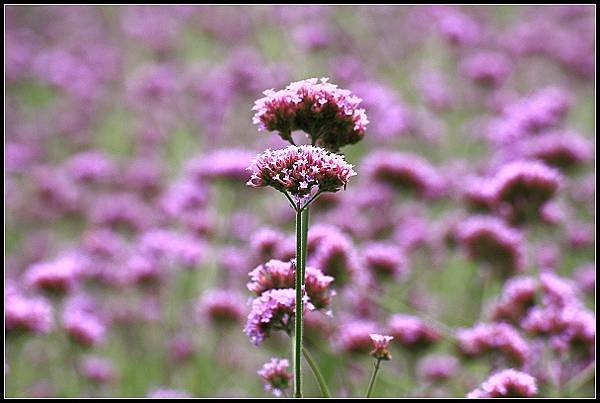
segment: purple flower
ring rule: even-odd
[[[370,337],[373,343],[374,348],[369,354],[379,360],[391,360],[392,356],[388,349],[390,342],[395,338],[391,336],[382,335],[378,334],[370,334]]]
[[[7,331],[14,332],[24,331],[39,334],[43,334],[47,333],[52,329],[53,323],[52,305],[44,299],[39,297],[27,297],[13,289],[5,288],[5,326]]]
[[[502,53],[496,52],[480,52],[469,57],[464,60],[461,67],[469,78],[478,84],[491,87],[498,87],[507,79],[511,71],[511,63],[508,57]]]
[[[29,267],[25,274],[25,282],[29,287],[55,293],[62,294],[72,291],[76,286],[84,268],[82,258],[73,254],[69,254],[58,258],[53,261],[41,262],[35,264]]]
[[[224,149],[213,151],[207,154],[202,154],[192,159],[188,162],[186,170],[188,175],[198,181],[207,180],[218,180],[247,181],[249,176],[247,170],[248,166],[256,154],[246,150],[230,148],[232,149]]]
[[[197,303],[197,314],[203,319],[208,319],[217,324],[227,324],[241,322],[244,314],[244,298],[238,293],[230,290],[220,289],[212,289],[204,292]]]
[[[455,375],[459,368],[459,360],[453,356],[441,354],[436,354],[432,355],[428,355],[420,360],[417,365],[417,374],[422,379],[434,382],[438,382],[450,379]]]
[[[458,329],[457,334],[460,352],[469,357],[474,357],[479,356],[491,351],[497,351],[520,365],[524,364],[530,356],[530,348],[527,342],[514,327],[506,323],[489,323],[491,324],[480,323],[469,329]]]
[[[587,139],[572,131],[552,131],[525,139],[518,143],[515,150],[525,159],[538,159],[550,166],[565,170],[579,166],[589,161],[593,160],[593,146]]]
[[[101,357],[91,356],[84,359],[81,365],[81,371],[83,376],[92,382],[105,384],[114,381],[116,377],[116,371],[111,361]]]
[[[113,180],[116,169],[114,162],[100,151],[93,150],[73,155],[66,162],[66,169],[69,176],[78,182],[89,183],[108,183]]]
[[[289,386],[292,376],[288,371],[289,363],[287,359],[270,358],[272,359],[263,365],[261,369],[257,372],[259,376],[261,376],[265,382],[265,390],[270,391],[276,396],[281,396],[283,393]]]
[[[384,278],[387,277],[400,278],[407,272],[406,259],[400,248],[391,243],[375,242],[364,246],[361,253],[363,263],[371,272]]]
[[[524,263],[525,253],[525,241],[521,232],[510,227],[501,220],[492,216],[472,216],[456,226],[456,239],[471,258],[482,261],[500,269],[503,275],[509,274],[522,269]]]
[[[149,398],[173,398],[177,399],[186,398],[190,398],[193,396],[186,391],[174,389],[161,388],[157,388],[150,391],[147,396]]]
[[[427,198],[439,197],[445,190],[445,185],[443,177],[438,174],[435,168],[428,163],[425,159],[415,154],[383,150],[377,150],[370,153],[362,162],[362,168],[366,176],[375,182],[379,182],[391,185],[400,189],[412,192],[419,196]]]
[[[393,336],[401,345],[411,348],[426,347],[440,340],[441,334],[435,329],[418,318],[414,316],[403,314],[394,314],[389,318],[387,326],[387,332]]]
[[[530,307],[534,306],[537,291],[539,286],[538,281],[530,277],[520,276],[511,278],[505,282],[501,295],[493,308],[492,316],[494,320],[504,320],[516,322],[520,320]]]
[[[251,280],[247,285],[248,289],[258,295],[260,295],[267,290],[287,288],[295,288],[295,274],[296,270],[295,261],[285,262],[277,260],[271,260],[263,265],[259,266],[249,273]],[[332,296],[336,293],[329,288],[334,279],[334,277],[324,275],[321,271],[312,267],[308,266],[305,272],[305,290],[313,306],[317,309],[321,309],[326,307],[330,304]]]
[[[373,341],[370,335],[376,333],[377,329],[377,325],[373,322],[365,320],[350,320],[342,324],[338,330],[334,340],[336,348],[341,351],[354,353],[365,354],[369,352],[373,345]]]
[[[253,109],[256,113],[252,122],[259,125],[259,130],[278,131],[281,137],[285,140],[291,141],[291,131],[302,130],[311,137],[312,144],[334,151],[347,144],[354,144],[362,139],[368,122],[364,109],[357,108],[362,101],[348,90],[340,89],[335,85],[328,82],[327,78],[313,78],[289,84],[285,89],[278,91],[268,90],[263,93],[267,96],[256,101]]]
[[[258,345],[267,337],[270,335],[271,330],[282,330],[289,333],[293,324],[293,320],[295,312],[295,289],[277,289],[266,291],[252,301],[252,307],[244,331],[249,336],[252,343]],[[304,306],[309,310],[315,310],[311,303],[305,294],[304,299]]]
[[[93,346],[104,342],[106,338],[107,329],[105,324],[98,314],[96,308],[90,300],[85,297],[74,297],[66,302],[62,318],[63,326],[74,341],[84,346]]]
[[[538,391],[537,386],[536,379],[529,374],[512,369],[506,369],[495,374],[490,377],[475,390],[467,394],[467,398],[517,398],[532,397],[536,396]]]
[[[279,230],[267,227],[263,227],[254,232],[251,237],[250,242],[251,247],[257,254],[261,261],[271,259],[277,256],[282,243],[284,240],[284,235]]]
[[[523,160],[509,163],[501,167],[492,180],[493,193],[494,201],[500,213],[509,218],[511,222],[519,223],[539,217],[541,207],[555,196],[561,186],[562,178],[559,172],[542,163],[534,161]]]
[[[302,145],[304,146],[289,146],[284,149],[272,151],[268,150],[256,157],[249,168],[252,172],[252,176],[247,184],[255,188],[270,186],[294,199],[295,203],[307,202],[310,197],[323,192],[336,192],[345,187],[351,177],[356,175],[351,164],[346,163],[342,156],[328,152],[318,147]]]

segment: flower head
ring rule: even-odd
[[[317,147],[305,145],[301,146],[288,146],[287,148],[273,151],[267,150],[255,158],[248,169],[253,173],[247,185],[258,188],[270,186],[292,197],[297,205],[307,201],[310,197],[322,192],[336,192],[345,187],[350,177],[356,175],[352,166],[345,161],[343,157],[326,151]]]
[[[507,369],[493,375],[476,389],[468,394],[467,397],[472,398],[529,397],[537,396],[537,386],[536,379],[529,374],[512,369]]]
[[[265,97],[255,101],[253,123],[260,125],[258,130],[278,131],[281,137],[286,140],[291,141],[291,131],[301,130],[310,135],[312,144],[334,151],[347,144],[354,144],[362,139],[368,122],[364,109],[358,108],[362,100],[351,94],[349,90],[340,89],[336,85],[329,83],[327,78],[313,78],[289,84],[284,90],[275,91],[271,89],[264,92]]]
[[[284,289],[277,289],[266,291],[252,301],[252,307],[244,331],[255,345],[259,345],[270,333],[271,330],[282,330],[289,332],[293,323],[293,319],[295,312],[295,290],[290,288]],[[310,310],[315,309],[308,301],[308,297],[304,296],[304,306]]]
[[[369,334],[374,346],[374,350],[372,350],[369,354],[377,359],[386,360],[391,360],[392,356],[388,349],[390,343],[395,337],[376,334]]]
[[[270,391],[276,396],[281,396],[282,392],[289,387],[289,384],[292,377],[288,371],[289,361],[286,359],[271,358],[271,360],[263,365],[261,369],[257,373],[262,377],[265,382],[265,390]]]

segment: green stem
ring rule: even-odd
[[[302,380],[301,369],[302,339],[302,316],[303,312],[302,301],[302,287],[303,283],[302,272],[302,253],[303,249],[302,242],[302,211],[298,208],[296,211],[296,241],[297,245],[296,254],[296,272],[295,287],[296,291],[295,312],[294,357],[294,397],[302,397],[302,388],[301,384]]]
[[[301,235],[302,253],[301,270],[302,280],[302,284],[306,283],[305,282],[305,275],[307,256],[307,239],[309,220],[309,207],[307,206],[301,211],[301,219],[302,231]]]
[[[375,382],[378,372],[381,360],[382,359],[377,359],[371,378],[369,382],[368,389],[366,394],[366,398],[370,398],[371,397]]]
[[[302,350],[304,356],[311,369],[320,388],[323,397],[327,398],[330,397],[330,393],[324,378],[319,369],[316,363],[307,349],[303,347]]]

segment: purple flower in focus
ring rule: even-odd
[[[356,175],[351,164],[346,163],[342,156],[328,152],[319,147],[305,146],[289,146],[284,149],[272,151],[268,150],[256,157],[248,169],[253,173],[247,184],[252,187],[263,187],[270,186],[283,193],[293,198],[296,204],[307,202],[310,197],[323,192],[336,192],[345,187],[351,177]]]
[[[327,78],[313,78],[289,84],[285,89],[278,91],[268,90],[263,93],[267,96],[256,101],[253,109],[256,113],[252,122],[259,125],[259,130],[278,131],[283,139],[293,142],[291,138],[291,131],[302,130],[310,136],[312,144],[334,151],[347,144],[354,144],[363,138],[366,126],[369,122],[363,109],[358,108],[361,99],[353,95],[348,90],[340,89],[335,85],[328,82]]]

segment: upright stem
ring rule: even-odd
[[[303,326],[302,319],[303,314],[302,293],[302,286],[304,282],[302,274],[303,272],[302,266],[303,258],[302,254],[303,250],[302,239],[302,211],[299,207],[296,211],[296,241],[297,245],[296,252],[296,272],[295,287],[296,291],[295,312],[295,324],[294,347],[294,374],[295,378],[294,387],[294,397],[302,397],[302,389],[301,384],[302,380],[301,367],[302,343],[302,336]]]
[[[301,273],[302,277],[302,284],[306,283],[305,282],[305,276],[307,256],[307,237],[309,221],[309,207],[308,205],[301,211],[301,218],[302,232],[301,236],[302,252]]]
[[[375,364],[373,373],[369,382],[368,389],[366,394],[366,398],[370,398],[371,397],[375,382],[378,372],[381,360],[382,359],[377,359],[376,363]]]

